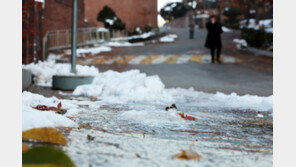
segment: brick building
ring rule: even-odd
[[[43,4],[42,2],[34,0],[22,0],[22,63],[25,64],[33,62],[41,58],[41,51],[42,45],[41,41],[42,37],[42,19],[43,9],[42,11]]]
[[[97,25],[102,26],[103,24],[98,22],[96,19],[97,18],[97,14],[102,10],[105,5],[107,5],[113,9],[116,13],[118,17],[122,19],[126,24],[127,29],[133,29],[138,26],[144,26],[150,23],[153,27],[157,27],[157,14],[158,16],[157,7],[157,0],[102,0],[86,0],[84,1],[85,11],[85,18],[86,18],[89,25]]]
[[[47,31],[56,30],[71,29],[72,25],[72,4],[73,0],[22,0],[22,5],[23,11],[22,15],[23,21],[22,25],[23,33],[22,37],[23,41],[23,64],[30,63],[41,59],[42,47],[42,40]],[[119,18],[126,23],[126,28],[131,30],[139,26],[152,25],[153,27],[157,27],[157,0],[82,0],[78,0],[78,27],[91,27],[102,26],[104,25],[96,20],[98,14],[106,4],[114,10]]]

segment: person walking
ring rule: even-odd
[[[191,20],[189,26],[189,35],[190,33],[189,38],[192,39],[194,38],[194,33],[195,25],[194,20]]]
[[[208,32],[205,44],[205,47],[209,48],[211,52],[212,60],[212,61],[210,62],[215,63],[215,54],[216,56],[216,61],[220,64],[221,62],[220,57],[222,45],[221,38],[221,34],[223,33],[222,26],[217,20],[217,16],[213,15],[211,17],[210,15],[210,20],[206,25],[206,29],[207,27]]]

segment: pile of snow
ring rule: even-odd
[[[26,92],[26,91],[22,93],[22,129],[23,131],[28,130],[33,128],[48,127],[61,127],[59,126],[68,127],[76,127],[78,126],[75,122],[68,118],[67,117],[67,116],[71,116],[78,113],[79,112],[84,110],[79,107],[79,105],[90,105],[90,107],[95,108],[100,107],[98,106],[100,105],[95,102],[86,101],[66,100],[62,100],[58,99],[55,97],[47,98],[41,95],[28,92]],[[63,115],[57,114],[52,111],[40,111],[33,108],[39,105],[55,106],[55,108],[60,101],[62,104],[62,108],[67,110],[67,113]]]
[[[174,42],[175,40],[178,36],[175,34],[171,34],[167,35],[163,37],[161,37],[159,41],[162,42]]]
[[[83,57],[86,55],[84,54],[89,54],[94,55],[98,54],[102,52],[110,52],[112,49],[110,47],[106,46],[100,46],[98,47],[94,47],[82,48],[78,48],[77,51],[77,57]],[[66,53],[68,55],[72,54],[71,53],[71,50],[67,50]]]
[[[94,76],[98,75],[99,72],[97,68],[93,66],[76,65],[77,74],[71,73],[71,65],[68,63],[56,63],[55,60],[59,57],[57,56],[51,56],[49,60],[45,61],[39,61],[37,64],[33,63],[26,65],[22,65],[22,68],[25,69],[30,70],[35,77],[34,76],[34,81],[36,85],[43,86],[52,86],[52,76],[55,75],[68,75],[87,76]]]
[[[115,103],[138,102],[152,102],[165,101],[169,102],[173,100],[171,96],[165,92],[165,85],[163,84],[158,76],[148,76],[144,73],[142,73],[138,70],[132,70],[121,73],[109,70],[105,72],[101,73],[97,76],[95,78],[92,84],[79,86],[75,89],[73,93],[74,95],[95,96],[101,99],[106,102]]]
[[[73,94],[100,98],[105,103],[115,104],[134,103],[134,102],[149,103],[166,105],[174,103],[186,103],[187,105],[191,105],[208,109],[213,109],[217,110],[224,109],[236,109],[245,110],[249,109],[263,111],[272,111],[273,107],[272,96],[266,97],[252,96],[250,95],[240,96],[234,93],[228,95],[220,93],[213,94],[195,91],[193,88],[189,89],[175,88],[166,89],[165,86],[157,75],[152,76],[148,76],[144,73],[142,73],[138,70],[131,70],[124,72],[107,71],[100,73],[97,68],[85,66],[77,65],[77,75],[92,75],[96,77],[91,84],[78,86],[74,91]],[[54,63],[54,61],[48,61],[44,62],[39,62],[36,64],[23,65],[23,68],[31,70],[35,76],[35,82],[39,85],[44,85],[51,86],[52,75],[75,75],[70,73],[70,64],[64,64]]]
[[[249,19],[249,23],[247,26],[247,21],[246,19],[241,21],[240,22],[240,28],[246,28],[258,30],[262,28],[264,28],[265,31],[269,33],[273,33],[273,27],[272,25],[273,19],[258,20],[260,21],[258,22],[260,23],[256,24],[256,20],[254,19]]]
[[[140,46],[144,46],[144,43],[140,42],[141,43],[136,43],[122,42],[109,42],[105,44],[104,45],[112,47],[127,47]]]
[[[235,39],[232,41],[238,44],[236,45],[238,49],[245,47],[247,47],[248,46],[246,41],[243,39]]]
[[[232,30],[224,26],[222,26],[223,33],[224,32],[232,32]]]
[[[94,80],[92,84],[79,86],[74,90],[73,94],[76,95],[92,96],[97,97],[106,103],[119,104],[139,102],[144,103],[162,104],[181,103],[185,103],[188,105],[192,105],[205,108],[206,109],[213,109],[217,110],[222,109],[235,109],[246,110],[248,109],[264,111],[272,111],[273,107],[272,96],[266,97],[253,96],[251,95],[240,96],[235,93],[228,95],[219,92],[215,94],[213,94],[195,91],[193,88],[189,89],[176,88],[166,89],[165,86],[157,75],[152,76],[148,76],[144,73],[142,73],[138,70],[130,70],[122,73],[111,71],[100,73]]]

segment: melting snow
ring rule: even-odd
[[[34,128],[45,127],[57,127],[61,126],[68,127],[77,127],[77,124],[73,121],[66,117],[67,116],[71,116],[76,114],[81,111],[83,111],[84,110],[79,107],[79,105],[88,105],[92,108],[96,108],[101,106],[96,102],[84,101],[68,100],[64,100],[58,99],[55,97],[47,98],[41,95],[28,92],[26,92],[26,91],[22,93],[22,125],[23,131]],[[62,108],[67,110],[67,113],[63,115],[57,114],[51,111],[40,111],[33,108],[37,106],[38,105],[43,105],[56,107],[59,102],[63,103],[62,104]]]
[[[168,35],[167,35],[163,37],[160,38],[160,42],[174,42],[175,40],[178,36],[175,34],[170,34]]]

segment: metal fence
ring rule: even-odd
[[[91,27],[89,28],[78,28],[77,31],[77,46],[84,46],[102,43],[110,41],[111,38],[115,38],[128,36],[126,31],[111,31],[104,29],[106,28],[95,27]],[[65,29],[67,30],[62,30],[48,31],[43,39],[43,60],[45,60],[47,56],[49,51],[70,48],[71,46],[71,36],[72,30],[70,29]]]

